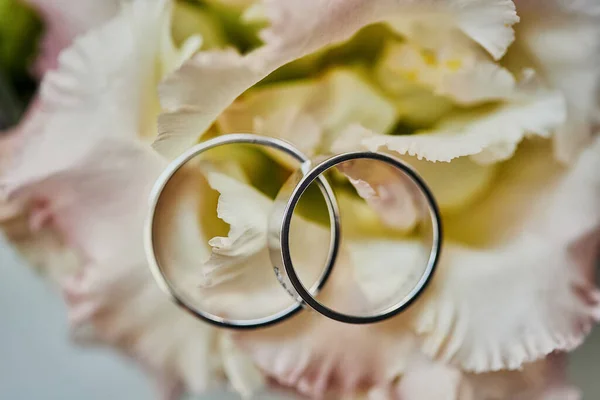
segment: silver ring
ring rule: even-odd
[[[195,316],[207,322],[224,328],[247,329],[262,327],[280,322],[292,316],[302,308],[303,303],[298,302],[270,316],[245,320],[228,319],[197,308],[182,295],[176,289],[165,275],[156,255],[154,236],[155,230],[154,224],[156,209],[162,193],[169,181],[179,169],[196,156],[213,148],[229,144],[248,144],[268,147],[282,152],[290,156],[301,164],[298,171],[308,172],[311,163],[310,159],[289,143],[278,139],[251,134],[228,134],[195,145],[172,162],[156,181],[150,196],[150,210],[145,224],[144,241],[147,258],[153,275],[159,286],[170,298],[174,302]],[[329,277],[337,256],[339,245],[339,212],[336,199],[331,187],[325,178],[319,176],[317,183],[325,199],[329,214],[332,228],[330,246],[326,263],[323,271],[318,279],[308,291],[317,294]]]
[[[365,324],[378,322],[392,317],[405,309],[416,300],[426,287],[435,271],[441,251],[442,239],[441,219],[438,206],[429,188],[417,172],[403,162],[393,157],[381,153],[369,152],[350,152],[333,156],[321,162],[308,171],[291,177],[288,184],[283,187],[278,198],[270,224],[271,235],[279,240],[277,245],[273,240],[268,243],[274,247],[270,252],[271,258],[276,270],[284,271],[284,276],[279,276],[280,280],[292,295],[319,313],[331,319],[346,323],[357,324]],[[295,209],[302,196],[310,185],[328,170],[344,162],[357,159],[369,159],[383,162],[402,172],[419,190],[424,197],[428,207],[430,220],[432,227],[432,243],[426,268],[414,287],[405,297],[395,304],[371,316],[362,316],[350,315],[333,310],[320,302],[306,289],[295,271],[290,252],[290,226]]]

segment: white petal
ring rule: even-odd
[[[559,93],[541,93],[536,97],[522,101],[517,101],[461,113],[455,113],[440,122],[437,127],[414,135],[400,136],[376,135],[366,132],[349,131],[339,139],[333,148],[340,148],[346,141],[359,139],[362,146],[372,151],[385,149],[431,161],[447,161],[464,156],[469,156],[478,163],[485,164],[492,163],[510,158],[518,145],[527,135],[547,137],[565,120],[564,102]]]
[[[577,1],[571,2],[552,0],[550,1],[517,1],[519,11],[523,16],[523,22],[519,26],[519,41],[540,72],[556,88],[563,92],[567,100],[568,118],[563,127],[557,132],[555,145],[557,156],[563,160],[574,160],[577,155],[591,140],[593,117],[599,106],[597,93],[600,82],[600,68],[598,68],[600,43],[600,16],[596,2]]]
[[[489,3],[474,0],[467,3],[460,1],[442,1],[426,6],[420,6],[410,2],[391,0],[339,0],[291,2],[283,0],[269,0],[265,6],[265,12],[272,22],[271,26],[262,32],[261,36],[265,42],[264,46],[244,56],[230,53],[202,53],[186,64],[166,81],[161,90],[161,102],[165,110],[159,121],[160,134],[154,146],[163,154],[172,157],[178,154],[195,141],[240,94],[278,68],[289,62],[314,52],[328,45],[346,40],[362,27],[411,12],[421,15],[446,16],[456,26],[496,56],[501,56],[513,39],[512,24],[517,22],[514,5],[511,0],[499,0]]]
[[[75,37],[84,33],[88,30],[98,26],[118,13],[119,0],[96,1],[92,0],[83,0],[74,2],[67,0],[24,0],[31,5],[41,14],[44,21],[45,33],[41,45],[41,52],[36,62],[36,71],[40,76],[47,71],[57,67],[57,62],[60,51],[70,45]]]
[[[391,76],[430,88],[435,95],[447,97],[462,105],[470,105],[488,101],[508,99],[514,94],[516,87],[516,80],[509,71],[491,61],[476,48],[469,46],[465,48],[457,47],[454,42],[441,44],[437,47],[432,49],[421,47],[414,43],[408,42],[397,42],[388,45],[384,54],[377,66],[381,86],[386,87]]]
[[[580,344],[598,316],[598,290],[593,284],[591,255],[598,240],[587,240],[583,250],[579,244],[600,225],[600,210],[597,205],[600,197],[600,184],[598,176],[600,141],[597,141],[569,171],[556,164],[547,148],[523,150],[506,166],[489,197],[459,215],[445,220],[446,235],[467,244],[446,241],[438,272],[424,298],[414,326],[424,338],[425,353],[470,371],[484,371],[519,368],[524,363],[537,360],[556,350],[570,350]]]
[[[417,240],[390,240],[375,239],[373,240],[357,240],[350,243],[347,248],[351,262],[353,275],[365,303],[369,305],[370,309],[386,309],[407,296],[415,287],[421,277],[427,265],[430,250],[429,243],[421,243]]]
[[[220,335],[220,346],[224,361],[224,368],[229,379],[232,385],[239,394],[244,398],[249,398],[265,385],[264,377],[248,357],[236,345],[233,341],[230,332]]]
[[[201,52],[182,65],[182,67],[165,79],[159,88],[161,106],[165,112],[159,116],[159,135],[153,145],[158,152],[169,158],[174,158],[190,145],[194,143],[212,124],[220,113],[228,106],[244,91],[268,74],[260,69],[249,56],[244,57],[232,51],[225,52]]]
[[[335,398],[360,394],[392,380],[402,372],[408,355],[413,352],[415,344],[411,334],[407,330],[405,319],[400,318],[373,325],[365,326],[344,324],[330,320],[313,312],[305,312],[277,326],[254,332],[237,333],[237,340],[241,347],[247,351],[262,370],[279,384],[293,389],[312,398],[320,398],[329,393]],[[356,288],[343,285],[349,281],[343,278],[339,280],[334,278],[331,282],[337,286],[326,285],[324,292],[320,298],[328,304],[332,301],[346,303]],[[350,278],[344,267],[337,270]],[[349,262],[343,258],[342,263]]]
[[[214,374],[219,371],[212,365],[216,356],[212,348],[213,329],[201,323],[169,301],[156,284],[146,264],[141,237],[142,228],[147,211],[147,196],[156,177],[164,167],[164,162],[146,148],[106,142],[105,147],[100,148],[76,169],[28,189],[28,195],[37,199],[44,199],[52,214],[51,225],[84,260],[85,266],[74,276],[63,281],[71,322],[76,327],[91,326],[96,340],[117,346],[143,363],[151,371],[169,381],[182,382],[193,391],[203,390],[215,381]],[[181,218],[189,218],[189,213],[184,212]]]
[[[79,37],[75,43],[61,54],[58,70],[48,73],[42,83],[40,109],[19,133],[20,146],[11,166],[5,172],[10,175],[3,181],[10,191],[16,186],[39,181],[52,174],[68,170],[85,158],[95,145],[107,138],[135,139],[139,137],[155,135],[155,119],[158,106],[154,88],[161,71],[159,67],[161,60],[160,45],[169,13],[163,1],[154,2],[136,1],[125,6],[117,16],[99,28]]]
[[[569,386],[566,379],[566,364],[564,355],[552,355],[546,359],[538,362],[526,365],[521,371],[505,371],[482,374],[466,374],[451,366],[440,363],[432,362],[424,357],[415,357],[408,368],[408,372],[404,374],[397,385],[393,398],[406,399],[420,399],[443,400],[451,399],[462,400],[491,400],[500,399],[529,400],[550,400],[555,399],[576,400],[581,399],[577,390]],[[436,384],[432,385],[433,380]]]
[[[345,68],[334,68],[321,78],[294,83],[286,82],[252,90],[229,107],[218,119],[219,127],[226,132],[252,132],[284,139],[295,145],[308,156],[314,156],[320,149],[329,147],[331,141],[350,125],[359,124],[375,131],[385,133],[391,129],[396,119],[396,112],[391,102],[374,88],[360,72]]]
[[[215,237],[210,240],[211,254],[208,260],[200,265],[201,276],[196,279],[198,289],[197,294],[199,301],[203,302],[208,309],[220,315],[243,319],[263,317],[281,311],[295,302],[281,285],[274,274],[267,247],[268,223],[273,201],[249,185],[218,172],[208,172],[207,177],[210,186],[220,193],[218,208],[218,216],[231,226],[227,237]],[[296,217],[292,225],[291,232],[294,263],[304,282],[314,283],[323,270],[329,243],[329,233],[327,229]],[[312,252],[305,252],[308,247]]]
[[[402,159],[419,173],[432,191],[443,214],[447,215],[458,212],[468,207],[488,192],[493,181],[497,169],[495,165],[481,165],[476,163],[468,157],[462,157],[456,158],[447,163],[432,162],[425,160],[419,160],[409,156],[403,156]],[[374,133],[366,130],[361,127],[352,127],[342,134],[340,139],[332,146],[332,151],[338,153],[355,150],[360,147],[360,143],[368,142],[369,138],[377,137]],[[388,185],[396,185],[396,180],[388,180]],[[342,205],[343,197],[339,197]],[[394,212],[398,210],[388,210]]]
[[[170,17],[163,2],[136,1],[126,5],[120,14],[106,24],[82,37],[63,53],[59,70],[47,76],[39,103],[43,110],[19,135],[19,152],[14,163],[3,170],[2,182],[11,199],[35,206],[27,217],[45,233],[49,229],[77,258],[79,272],[68,279],[61,276],[73,325],[80,327],[91,326],[96,339],[119,347],[142,362],[170,388],[181,382],[194,391],[201,391],[217,380],[219,360],[212,346],[214,330],[178,308],[160,291],[148,269],[142,243],[142,230],[147,211],[147,199],[152,185],[167,163],[137,138],[144,133],[145,109],[162,60],[159,49],[165,21]],[[189,218],[189,212],[181,217]]]

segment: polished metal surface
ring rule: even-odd
[[[309,171],[305,171],[290,178],[291,184],[284,185],[274,207],[274,216],[270,222],[271,236],[279,240],[269,240],[271,258],[280,280],[291,294],[304,302],[314,310],[329,318],[345,323],[358,324],[375,323],[389,318],[397,314],[409,306],[424,291],[434,272],[440,255],[442,243],[442,233],[439,209],[431,192],[421,177],[409,166],[394,157],[379,153],[359,151],[335,155],[317,164]],[[404,297],[395,304],[371,315],[365,316],[352,315],[334,310],[320,302],[311,291],[307,290],[299,278],[292,262],[290,248],[290,230],[292,218],[296,207],[301,198],[310,185],[316,180],[320,179],[325,172],[334,167],[347,161],[360,159],[383,162],[398,170],[407,177],[415,185],[426,200],[432,227],[432,243],[426,268],[414,288]],[[334,239],[339,241],[339,235]]]
[[[211,149],[222,146],[236,144],[247,144],[268,147],[282,152],[294,158],[300,165],[299,171],[308,171],[310,164],[310,159],[289,143],[278,139],[252,134],[244,134],[240,133],[221,136],[201,143],[192,147],[172,162],[157,180],[150,195],[149,206],[149,212],[146,222],[144,236],[146,254],[151,271],[159,286],[169,297],[172,301],[202,320],[224,328],[249,329],[267,326],[284,320],[300,310],[303,304],[299,301],[275,314],[263,318],[243,319],[229,319],[198,308],[184,297],[167,278],[161,265],[156,256],[155,239],[155,213],[163,191],[170,180],[186,163],[195,157]],[[338,206],[333,192],[327,180],[318,176],[317,183],[325,199],[330,216],[331,224],[331,241],[327,259],[322,272],[316,283],[308,291],[315,295],[325,283],[335,262],[338,250],[339,224]]]

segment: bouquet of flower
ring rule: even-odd
[[[227,382],[245,397],[266,385],[281,387],[311,398],[436,399],[579,399],[579,394],[564,377],[565,354],[580,345],[600,315],[600,292],[593,277],[600,236],[600,143],[598,139],[600,64],[600,8],[595,1],[529,0],[137,0],[120,2],[116,0],[28,0],[46,24],[34,71],[41,79],[40,88],[21,123],[0,139],[1,223],[7,237],[29,262],[60,287],[69,309],[69,321],[78,340],[113,345],[140,362],[156,378],[164,397],[174,397],[183,391],[198,393]],[[441,208],[446,241],[437,272],[424,296],[407,312],[382,323],[362,326],[340,324],[313,313],[303,313],[276,326],[254,331],[228,332],[199,321],[170,302],[152,279],[144,254],[142,233],[150,188],[168,162],[199,140],[235,132],[249,132],[285,139],[312,157],[353,149],[387,152],[408,162],[427,180]],[[222,154],[223,161],[249,166],[253,179],[232,180],[213,175],[183,177],[167,200],[175,223],[164,227],[174,259],[182,263],[204,259],[202,274],[215,277],[213,290],[226,299],[233,288],[250,288],[268,304],[270,291],[251,272],[267,252],[263,219],[272,203],[259,183],[278,180],[274,166],[287,167],[271,155]],[[383,204],[356,224],[352,244],[368,243],[374,258],[402,257],[402,239],[364,229],[370,218],[392,218],[394,210]],[[247,199],[244,207],[235,207],[234,197]]]

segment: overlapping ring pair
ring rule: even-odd
[[[146,222],[145,244],[148,261],[153,274],[160,287],[174,302],[202,320],[224,328],[250,329],[262,327],[280,322],[307,307],[329,318],[345,323],[364,324],[382,321],[396,315],[410,305],[424,290],[431,278],[439,259],[442,241],[440,214],[435,199],[423,179],[409,166],[400,160],[382,153],[361,151],[338,154],[317,163],[313,162],[293,145],[283,140],[252,134],[239,133],[220,136],[195,145],[172,162],[157,180],[150,197],[150,211]],[[169,280],[156,256],[155,240],[156,230],[155,216],[157,205],[166,186],[180,168],[193,158],[214,148],[234,144],[250,144],[278,150],[290,156],[301,165],[282,187],[275,201],[270,219],[268,244],[271,262],[276,276],[283,287],[296,301],[293,305],[266,317],[244,320],[226,318],[198,308],[179,294],[177,289]],[[431,225],[431,247],[426,267],[411,291],[390,307],[371,315],[352,315],[337,311],[320,302],[316,296],[326,283],[335,264],[340,244],[340,216],[337,201],[331,186],[323,174],[336,166],[352,160],[369,160],[382,162],[398,171],[413,184],[425,200]],[[325,200],[328,210],[331,229],[330,244],[325,268],[316,282],[311,288],[306,288],[295,271],[290,252],[290,226],[296,206],[307,189],[313,182],[317,184]]]

